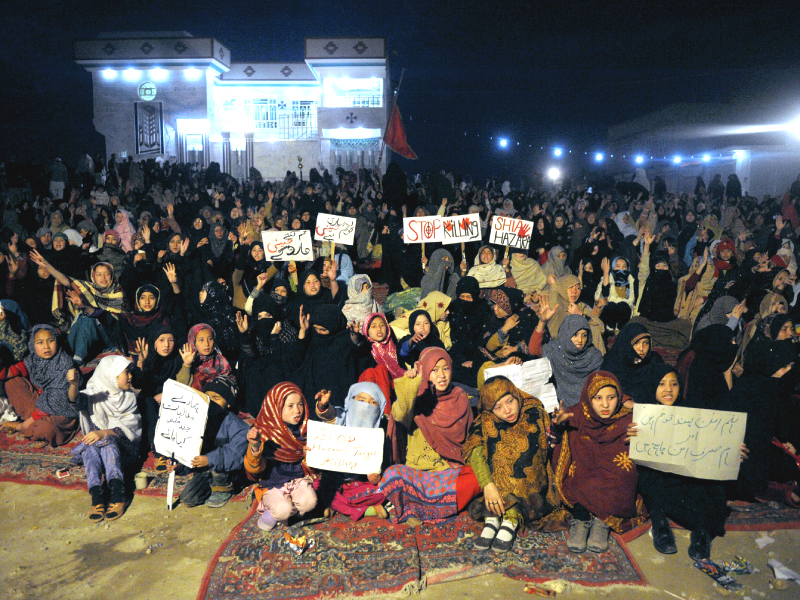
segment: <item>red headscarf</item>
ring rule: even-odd
[[[392,402],[393,382],[389,371],[385,365],[378,365],[377,367],[365,369],[359,377],[358,382],[372,382],[379,386],[387,401],[384,412],[385,414],[390,415]]]
[[[299,394],[303,401],[304,411],[303,418],[300,424],[300,434],[304,439],[307,433],[308,413],[308,406],[300,388],[291,382],[283,382],[274,386],[267,394],[255,421],[255,426],[258,430],[263,440],[271,442],[278,447],[272,451],[270,445],[265,444],[265,453],[267,457],[283,463],[295,463],[304,460],[304,443],[294,435],[282,418],[282,413],[286,399],[292,393]]]
[[[559,490],[567,503],[571,506],[579,503],[601,520],[610,520],[609,524],[616,530],[623,526],[621,520],[637,516],[636,504],[638,475],[636,466],[628,456],[628,448],[625,441],[627,427],[632,421],[632,409],[625,407],[623,403],[630,398],[623,395],[618,379],[608,371],[597,371],[589,376],[584,385],[579,403],[572,408],[573,415],[561,443],[556,450],[556,479]],[[592,397],[605,387],[615,387],[618,397],[617,411],[608,418],[601,418],[592,407]]]
[[[363,320],[361,333],[366,337],[372,348],[371,353],[373,357],[378,365],[385,365],[393,377],[397,378],[401,377],[405,374],[405,370],[399,365],[396,348],[395,344],[392,339],[392,331],[386,318],[382,313],[371,313]],[[377,318],[383,319],[386,329],[386,336],[382,342],[375,342],[369,337],[368,332],[371,322]]]
[[[210,331],[215,339],[216,334],[213,328],[209,325],[204,323],[200,323],[191,328],[188,335],[188,345],[195,351],[196,355],[194,362],[194,371],[192,379],[191,387],[202,392],[203,385],[207,382],[219,376],[232,376],[232,370],[228,362],[215,345],[211,354],[207,356],[201,356],[197,350],[196,343],[196,339],[199,332],[205,329]]]
[[[472,410],[466,393],[460,388],[450,385],[446,391],[438,392],[429,380],[432,371],[440,360],[444,360],[447,366],[452,370],[451,358],[443,348],[430,347],[423,350],[420,356],[422,381],[417,394],[414,422],[422,431],[425,439],[438,454],[453,466],[463,465],[463,453],[462,449],[473,421]]]

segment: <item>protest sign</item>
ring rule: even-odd
[[[489,243],[502,246],[508,246],[525,250],[529,249],[531,237],[533,229],[533,222],[495,215],[492,219]]]
[[[543,358],[528,361],[519,365],[509,365],[487,368],[485,372],[485,379],[496,376],[505,376],[519,389],[539,399],[547,411],[551,412],[558,407],[558,401],[555,395],[555,389],[552,385],[547,383],[552,375],[552,369],[549,359]]]
[[[442,217],[443,244],[451,244],[481,241],[482,237],[481,224],[480,218],[478,214],[470,214],[465,215],[446,217]]]
[[[356,222],[355,218],[319,213],[316,222],[314,239],[318,241],[330,242],[347,245],[352,245],[354,242],[354,237]]]
[[[159,417],[156,427],[154,442],[156,452],[164,456],[175,460],[188,467],[192,467],[191,462],[200,452],[207,418],[209,401],[206,395],[169,378],[163,386]]]
[[[629,455],[634,462],[659,470],[702,479],[721,480],[735,480],[738,476],[740,461],[740,448],[743,443],[747,417],[746,413],[636,403],[633,410],[633,422],[637,424],[638,434],[631,439]]]
[[[270,261],[311,261],[314,259],[310,232],[306,230],[291,231],[266,231],[262,232],[262,239],[265,256],[265,260]]]
[[[363,474],[380,473],[382,468],[385,433],[382,428],[361,428],[340,426],[308,420],[307,445],[309,449],[306,456],[306,462],[309,467],[352,474]]]
[[[419,217],[407,217],[403,219],[403,239],[406,244],[416,243],[437,242],[442,242],[444,238],[442,218],[438,216],[421,216]]]

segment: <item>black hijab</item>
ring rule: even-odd
[[[706,327],[694,334],[691,344],[691,348],[695,354],[689,369],[685,395],[687,407],[716,409],[729,390],[723,374],[731,367],[736,356],[739,346],[733,343],[735,339],[735,332],[725,325],[714,324]]]
[[[408,356],[404,357],[398,357],[403,365],[408,369],[412,368],[419,359],[421,352],[425,349],[431,347],[436,347],[444,349],[444,345],[440,339],[438,329],[428,312],[424,310],[415,310],[410,314],[408,322],[409,334],[400,340],[399,345],[401,346],[407,341],[412,339],[414,335],[414,329],[417,319],[423,316],[429,320],[430,324],[430,332],[426,337],[415,344]]]
[[[145,377],[146,386],[143,391],[155,395],[161,393],[163,386],[167,379],[176,378],[184,362],[179,353],[180,345],[178,336],[170,326],[160,325],[152,330],[147,339],[149,349],[141,370]],[[157,353],[155,349],[155,342],[163,334],[172,334],[175,340],[174,346],[170,354],[165,357]]]
[[[636,402],[644,401],[648,394],[648,386],[653,368],[657,365],[663,363],[662,357],[652,349],[652,340],[650,351],[642,360],[632,346],[644,337],[651,338],[645,326],[639,323],[628,323],[621,330],[612,347],[605,356],[601,369],[612,373],[618,378],[624,394],[630,396]]]

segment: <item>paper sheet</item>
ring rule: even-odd
[[[309,449],[305,458],[308,466],[325,470],[356,474],[380,473],[382,468],[385,433],[382,428],[366,428],[346,427],[308,420],[307,443]]]

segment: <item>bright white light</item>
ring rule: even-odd
[[[711,158],[712,157],[708,154],[704,154],[702,157],[702,161],[708,163],[706,162],[710,162]]]
[[[381,130],[377,128],[365,128],[361,127],[353,128],[348,128],[341,127],[333,129],[323,129],[322,134],[323,138],[334,139],[366,139],[381,138]]]
[[[557,181],[561,177],[561,173],[559,169],[555,167],[553,167],[548,170],[547,174],[549,178],[553,181]]]
[[[184,75],[187,80],[194,81],[199,80],[202,75],[202,71],[198,69],[190,67],[184,70]]]
[[[672,162],[675,164],[680,164],[682,160],[681,156],[677,155],[673,157]]]
[[[561,157],[563,153],[563,151],[562,149],[557,147],[557,148],[554,149],[553,153],[555,157]]]
[[[141,73],[138,69],[128,68],[123,72],[123,76],[126,81],[134,82],[139,80],[141,76]]]
[[[733,157],[737,159],[741,158],[742,154],[740,150],[739,152],[738,150],[733,152]]]
[[[635,157],[635,160],[636,164],[643,164],[644,160],[644,157],[640,155],[639,155]]]
[[[116,79],[118,75],[117,71],[113,69],[105,69],[101,72],[103,78],[110,81]]]
[[[786,130],[790,132],[795,136],[800,137],[800,118],[799,118],[786,125]]]
[[[155,68],[150,70],[150,77],[155,81],[166,81],[168,77],[169,73],[168,71],[162,68]]]
[[[599,152],[595,154],[594,158],[596,162],[602,162],[604,159],[604,154]]]
[[[182,134],[209,134],[209,119],[180,119],[176,119],[178,131]]]
[[[500,147],[504,148],[508,146],[508,140],[504,138],[500,138],[499,141],[499,143]]]

